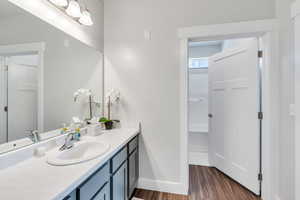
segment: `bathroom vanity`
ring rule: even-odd
[[[2,0],[0,4],[0,13],[7,13],[0,17],[0,24],[6,28],[0,31],[0,69],[0,107],[0,200],[125,200],[129,199],[133,193],[137,183],[139,173],[138,166],[138,157],[139,153],[138,140],[139,128],[126,128],[103,131],[101,126],[97,128],[99,119],[106,116],[105,104],[104,75],[103,49],[100,41],[102,35],[94,31],[101,30],[102,22],[94,20],[94,26],[83,27],[80,23],[69,22],[70,18],[61,16],[61,10],[46,1],[36,1],[33,8],[44,8],[55,23],[66,20],[63,24],[63,29],[53,25],[47,20],[40,18],[29,9],[14,1]],[[102,3],[94,0],[90,10],[97,16],[98,8],[102,8]],[[66,141],[79,140],[80,131],[86,131],[81,140],[71,143]],[[111,119],[117,119],[117,113],[110,113]],[[92,40],[92,35],[98,36]],[[71,134],[76,133],[75,139]],[[55,16],[60,18],[54,21]]]
[[[71,165],[60,166],[50,165],[47,161],[48,156],[59,148],[64,138],[56,139],[57,145],[48,150],[45,156],[39,157],[26,155],[32,153],[34,149],[40,146],[47,146],[50,141],[41,144],[37,144],[11,153],[11,155],[4,155],[0,156],[0,163],[6,164],[5,168],[0,170],[0,183],[1,199],[17,200],[21,199],[40,200],[127,200],[132,196],[137,185],[139,174],[139,147],[138,143],[139,137],[139,129],[116,129],[102,134],[102,135],[93,137],[93,141],[109,144],[110,148],[107,152],[95,159],[88,161]],[[14,160],[19,160],[14,163]]]
[[[138,145],[138,136],[135,136],[132,140],[125,145],[92,175],[88,178],[77,188],[69,195],[64,198],[64,200],[123,200],[128,199],[132,196],[137,184],[139,174]]]

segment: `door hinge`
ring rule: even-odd
[[[263,118],[263,112],[258,112],[258,119],[262,120]]]
[[[258,175],[258,180],[261,181],[263,180],[263,175],[264,174],[260,173]]]
[[[4,109],[5,112],[8,112],[8,106],[5,106]]]
[[[258,51],[258,57],[261,58],[263,57],[263,51]]]

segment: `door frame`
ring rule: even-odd
[[[300,20],[300,1],[298,0],[297,0],[292,4],[291,9],[291,23],[293,23],[294,29],[293,39],[294,39],[293,59],[294,61],[293,65],[294,69],[294,79],[295,77],[294,85],[294,91],[295,95],[294,99],[295,105],[294,114],[295,118],[294,133],[294,145],[293,143],[294,151],[293,159],[294,164],[293,168],[294,180],[294,198],[299,200],[300,196],[300,191],[296,188],[300,188],[300,158],[299,160],[300,152],[300,138],[299,134],[300,128],[300,120],[299,116],[300,110],[300,106],[299,102],[300,98],[300,91],[299,93],[300,85],[300,80],[299,82],[300,72],[299,68],[300,64],[300,59],[299,57],[300,53],[299,48],[300,50],[299,42],[300,40],[298,34],[300,29],[296,27],[296,23],[298,24]]]
[[[277,144],[278,140],[279,116],[279,83],[278,46],[278,35],[277,26],[278,22],[274,19],[264,20],[242,22],[210,25],[187,27],[178,29],[178,33],[180,53],[180,67],[179,69],[180,75],[179,85],[180,113],[180,181],[184,188],[184,193],[188,195],[189,183],[188,150],[188,44],[190,39],[196,38],[203,41],[218,40],[249,37],[260,37],[261,48],[264,52],[264,57],[262,73],[262,89],[263,93],[262,98],[264,117],[262,124],[262,171],[263,175],[262,190],[262,198],[265,200],[273,200],[275,195],[277,178],[276,168],[278,164],[277,153],[278,149]]]
[[[39,63],[37,67],[38,69],[38,130],[41,134],[44,130],[44,60],[45,44],[44,42],[40,42],[38,43],[17,44],[15,45],[6,45],[0,46],[0,56],[22,55],[27,54],[36,54],[38,55]],[[2,71],[1,69],[1,73],[2,75]]]

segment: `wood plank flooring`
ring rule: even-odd
[[[225,175],[214,168],[205,167],[199,166],[195,166],[191,165],[189,169],[190,171],[190,190],[188,196],[171,194],[153,191],[144,190],[138,189],[135,193],[135,197],[144,199],[145,200],[262,200],[234,181],[229,178]]]

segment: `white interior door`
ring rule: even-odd
[[[210,119],[210,142],[212,154],[211,162],[220,170],[256,194],[260,194],[260,185],[258,179],[260,160],[260,136],[258,115],[259,109],[259,78],[258,55],[258,43],[257,39],[252,39],[235,49],[227,50],[210,58],[209,75],[209,93],[210,99],[209,112],[213,115]]]
[[[8,141],[12,141],[26,137],[28,130],[37,130],[38,96],[38,70],[36,65],[26,64],[20,64],[23,62],[17,62],[21,58],[11,58],[8,65],[7,81],[8,89]]]

